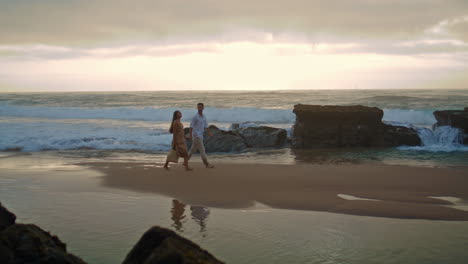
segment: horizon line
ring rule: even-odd
[[[299,89],[264,89],[254,90],[232,89],[216,90],[212,89],[208,90],[199,89],[189,90],[87,90],[79,91],[81,90],[59,91],[0,91],[0,94],[5,93],[107,93],[130,92],[221,92],[268,92],[277,91],[286,92],[314,91],[327,90],[333,90],[337,91],[344,90],[350,91],[351,90],[468,90],[468,86],[467,88],[321,88]]]

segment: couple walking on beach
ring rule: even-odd
[[[198,111],[192,119],[190,125],[190,132],[188,137],[185,136],[184,127],[181,121],[182,115],[180,111],[176,110],[173,114],[172,122],[170,127],[169,132],[173,134],[172,148],[167,157],[164,167],[165,169],[169,169],[168,164],[171,162],[177,163],[179,157],[183,157],[184,161],[183,165],[187,171],[192,170],[192,168],[188,166],[188,160],[190,159],[194,152],[199,151],[204,164],[205,164],[206,168],[213,168],[215,167],[208,162],[203,141],[203,135],[206,130],[211,137],[212,135],[208,128],[208,124],[205,116],[203,113],[204,107],[204,103],[198,103],[197,106]],[[192,140],[192,146],[188,152],[185,140]]]

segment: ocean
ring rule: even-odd
[[[260,153],[272,153],[269,162],[323,162],[327,160],[361,162],[409,163],[414,165],[435,166],[451,166],[468,165],[468,147],[460,144],[459,130],[443,127],[433,131],[432,126],[436,121],[432,113],[437,110],[462,109],[468,105],[468,90],[394,90],[317,90],[295,91],[227,91],[223,92],[203,91],[185,91],[173,92],[163,91],[141,92],[104,92],[32,93],[0,94],[0,151],[38,152],[45,151],[66,151],[78,155],[107,155],[112,150],[114,154],[130,152],[160,156],[170,148],[171,138],[168,129],[173,111],[180,110],[183,115],[182,120],[187,127],[190,119],[196,112],[196,104],[202,101],[205,105],[205,113],[210,123],[228,131],[233,123],[240,123],[245,126],[267,125],[287,129],[289,136],[296,117],[292,111],[294,104],[339,105],[361,105],[378,107],[384,110],[383,120],[387,123],[414,127],[422,138],[423,146],[417,147],[402,146],[397,148],[377,149],[327,150],[327,157],[317,156],[314,151],[294,153],[286,149],[279,153],[266,150]],[[253,157],[252,153],[225,153],[224,157],[237,157],[233,154]],[[218,156],[223,157],[221,152]]]

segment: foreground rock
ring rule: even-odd
[[[85,262],[79,258],[67,252],[66,245],[55,236],[51,235],[35,225],[16,224],[7,228],[0,233],[0,263],[6,264],[21,263],[47,263],[80,264],[84,264]]]
[[[16,216],[5,208],[0,202],[0,232],[6,228],[10,226],[15,224]]]
[[[468,107],[463,110],[450,110],[436,111],[433,113],[435,118],[436,118],[437,122],[434,126],[451,126],[457,128],[461,130],[463,134],[463,144],[468,145]]]
[[[71,254],[67,253],[66,245],[56,237],[45,231],[35,225],[15,224],[16,216],[5,208],[0,204],[0,263],[5,264],[30,263],[85,264],[83,260]]]
[[[181,263],[188,264],[219,264],[223,263],[194,243],[178,235],[173,231],[158,227],[153,227],[147,231],[129,253],[122,264],[136,264],[140,263],[151,264],[177,264]]]
[[[355,106],[330,106],[308,105],[295,105],[293,111],[296,115],[296,122],[293,129],[293,136],[292,143],[294,148],[346,147],[379,147],[405,145],[416,146],[422,144],[415,130],[410,128],[387,125],[382,122],[383,110],[375,107],[368,107],[359,105]]]
[[[265,126],[260,126],[258,127],[251,127],[239,128],[235,130],[244,140],[246,145],[249,147],[278,147],[282,146],[286,143],[287,137],[287,131],[284,129],[276,128]]]

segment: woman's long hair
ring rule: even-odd
[[[176,110],[175,112],[174,110],[172,121],[170,126],[169,131],[172,135],[173,132],[173,126],[174,122],[177,118],[177,113],[181,111]]]

